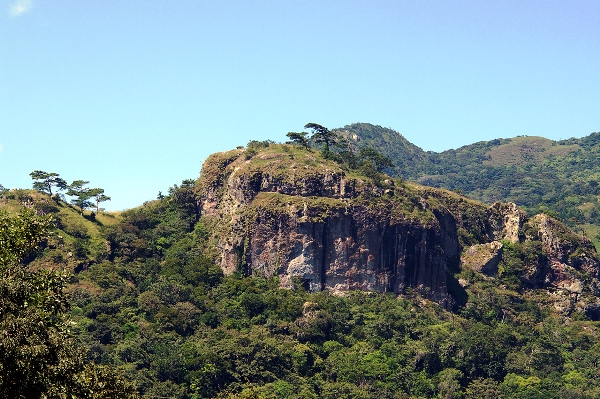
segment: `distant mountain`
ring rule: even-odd
[[[583,138],[555,141],[540,137],[530,136],[484,141],[439,153],[426,152],[409,142],[400,134],[390,129],[363,123],[346,126],[336,130],[358,148],[371,146],[389,157],[398,166],[393,170],[387,171],[400,177],[434,187],[455,190],[475,199],[490,203],[500,200],[514,202],[531,213],[546,212],[559,217],[573,227],[579,226],[596,241],[600,223],[599,183],[600,177],[600,133],[593,133]]]
[[[419,175],[423,169],[433,166],[430,158],[431,154],[424,151],[419,147],[411,143],[399,133],[391,129],[366,123],[356,123],[332,130],[337,134],[347,140],[348,145],[355,150],[359,150],[363,148],[370,147],[380,152],[390,158],[396,166],[390,170],[386,170],[389,174],[409,178]]]

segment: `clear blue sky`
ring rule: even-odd
[[[308,121],[334,128],[361,121],[392,128],[425,150],[440,151],[483,140],[521,135],[540,135],[553,139],[584,136],[600,128],[600,1],[428,1],[266,0],[262,1],[40,0],[0,0],[0,183],[6,187],[31,188],[30,172],[37,169],[56,172],[69,182],[78,179],[89,180],[92,187],[102,187],[113,200],[105,205],[112,210],[134,207],[187,178],[196,178],[207,155],[246,144],[251,139],[283,141],[288,131],[301,131]]]

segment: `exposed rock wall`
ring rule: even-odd
[[[196,187],[202,215],[209,225],[218,248],[221,267],[228,274],[240,269],[248,274],[267,276],[278,275],[283,285],[289,286],[299,281],[312,291],[372,290],[386,292],[402,293],[409,287],[439,302],[448,297],[449,270],[457,271],[461,266],[461,253],[463,266],[494,276],[502,256],[502,240],[512,243],[528,240],[540,240],[553,266],[553,273],[537,273],[545,279],[541,284],[561,285],[561,278],[571,287],[578,285],[572,278],[576,273],[564,273],[565,267],[598,276],[598,260],[588,240],[566,236],[567,230],[558,223],[542,215],[531,219],[512,203],[497,203],[489,207],[449,192],[386,180],[376,185],[357,177],[349,177],[336,164],[317,159],[310,153],[300,155],[283,152],[266,152],[251,156],[241,150],[212,155],[206,162]]]
[[[455,254],[459,251],[458,242],[454,248],[444,248],[444,231],[436,218],[424,225],[411,220],[401,221],[392,219],[384,208],[372,209],[359,205],[351,206],[347,208],[333,207],[322,220],[312,213],[311,200],[306,201],[307,209],[289,209],[270,218],[265,209],[259,209],[248,222],[251,232],[245,254],[245,261],[251,272],[267,276],[275,273],[281,276],[282,283],[287,285],[293,277],[300,278],[312,291],[329,290],[336,292],[356,289],[401,293],[407,287],[412,287],[427,293],[438,301],[447,295],[446,284],[447,256],[445,249]]]
[[[503,249],[503,244],[497,240],[490,243],[478,244],[469,247],[461,258],[461,267],[466,268],[492,276],[497,274],[499,264],[502,259]]]

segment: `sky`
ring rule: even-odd
[[[437,152],[480,141],[524,135],[543,136],[554,140],[585,136],[600,129],[600,1],[528,1],[277,0],[158,1],[154,0],[0,0],[0,184],[7,188],[31,188],[30,171],[58,172],[66,181],[89,180],[89,187],[101,187],[113,200],[104,204],[108,210],[122,210],[137,206],[185,179],[198,177],[205,158],[212,153],[245,145],[251,140],[286,141],[286,132],[299,131],[310,121],[333,129],[357,122],[366,122],[394,129],[422,149]]]

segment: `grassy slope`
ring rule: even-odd
[[[52,215],[56,226],[49,237],[41,256],[37,257],[31,264],[32,268],[46,267],[61,268],[72,271],[84,264],[92,262],[106,255],[106,241],[102,236],[101,230],[103,226],[117,225],[121,220],[120,212],[111,213],[101,212],[92,216],[92,211],[85,211],[82,216],[78,209],[63,201],[54,201],[49,195],[32,190],[18,189],[4,194],[0,201],[0,209],[9,213],[18,213],[25,207],[34,209],[38,215]]]

